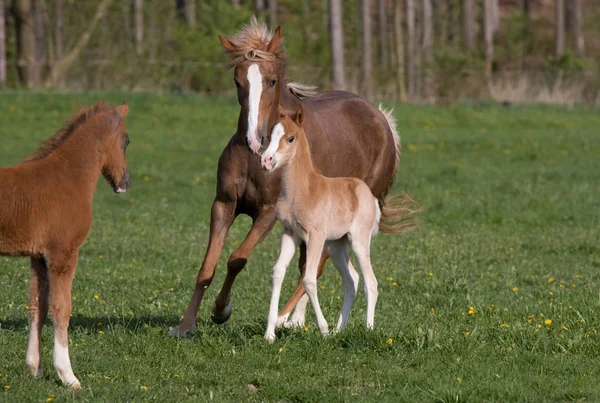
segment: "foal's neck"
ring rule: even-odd
[[[303,134],[297,136],[297,148],[294,156],[283,169],[282,182],[282,187],[288,196],[295,196],[304,197],[310,193],[310,183],[318,180],[321,176],[315,169],[313,164],[309,146],[306,136]]]

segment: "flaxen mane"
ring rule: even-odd
[[[98,114],[107,111],[111,109],[103,100],[96,105],[78,112],[69,120],[67,124],[42,144],[40,148],[30,156],[26,158],[23,162],[28,162],[42,159],[48,156],[55,150],[80,126],[88,120]]]
[[[253,16],[249,25],[245,25],[239,32],[229,39],[235,48],[227,52],[231,59],[227,67],[234,67],[245,61],[255,62],[266,61],[274,61],[278,63],[281,69],[283,78],[287,79],[285,70],[287,63],[285,48],[282,41],[278,47],[268,52],[267,47],[273,38],[274,32],[268,28],[265,24],[260,22]],[[291,93],[299,99],[311,97],[316,94],[316,87],[293,82],[288,82],[287,87]]]

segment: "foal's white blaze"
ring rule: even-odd
[[[260,150],[261,142],[258,136],[258,122],[259,108],[262,91],[262,77],[258,64],[253,64],[249,67],[247,76],[249,84],[249,96],[248,100],[249,104],[247,137],[248,143],[253,152],[257,154]]]
[[[80,384],[79,380],[75,376],[72,369],[68,349],[68,345],[63,346],[57,336],[55,334],[54,347],[54,351],[53,355],[54,361],[54,365],[60,377],[64,384],[70,386],[74,388],[78,388]]]
[[[267,149],[263,154],[261,160],[263,167],[267,169],[272,169],[277,163],[277,152],[281,138],[285,135],[285,131],[283,126],[281,123],[277,123],[274,127],[272,131],[271,137],[271,141]],[[266,159],[272,156],[273,160],[270,164],[266,164]]]

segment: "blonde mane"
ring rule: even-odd
[[[234,67],[245,61],[275,61],[285,67],[286,61],[285,49],[283,43],[271,52],[267,51],[267,47],[273,38],[274,32],[267,27],[264,23],[260,22],[253,16],[249,25],[243,26],[241,30],[229,39],[235,48],[227,53],[231,59],[228,67]]]

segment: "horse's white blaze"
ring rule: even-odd
[[[64,384],[73,387],[77,387],[80,383],[78,379],[75,376],[72,369],[68,349],[68,345],[63,345],[55,334],[54,345],[54,351],[53,355],[55,368]]]
[[[262,77],[258,64],[252,64],[249,68],[247,77],[249,82],[248,115],[248,122],[247,137],[248,143],[253,152],[258,153],[261,143],[258,137],[258,122],[259,108],[262,91]]]
[[[280,141],[283,136],[285,136],[285,131],[283,126],[281,123],[277,123],[274,127],[272,131],[271,137],[271,141],[267,149],[263,154],[261,160],[263,167],[265,166],[265,161],[268,156],[273,157],[273,163],[277,164],[277,160],[276,156]]]

